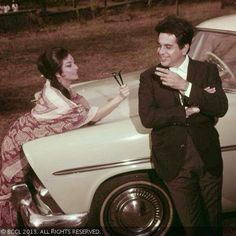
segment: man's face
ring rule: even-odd
[[[178,44],[177,43],[177,39],[175,35],[173,34],[164,33],[160,33],[158,39],[158,44],[157,53],[161,64],[166,67],[177,67],[180,65],[181,65],[185,58],[185,56],[187,53],[189,46],[190,45],[186,45],[181,49],[180,49]]]

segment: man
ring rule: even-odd
[[[152,144],[152,159],[156,170],[158,174],[165,182],[170,192],[180,219],[185,229],[187,235],[221,235],[221,201],[222,179],[222,160],[218,134],[214,126],[216,117],[220,117],[224,116],[228,108],[227,98],[221,86],[221,80],[216,66],[207,62],[202,62],[190,59],[187,54],[189,50],[194,32],[193,26],[186,20],[173,16],[169,16],[159,23],[155,28],[158,35],[158,41],[157,52],[160,63],[157,67],[150,68],[141,74],[139,92],[139,112],[141,120],[144,126],[148,128],[152,128],[151,138]]]

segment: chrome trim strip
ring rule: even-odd
[[[236,145],[231,145],[229,146],[225,146],[221,147],[221,152],[233,151],[236,150]]]
[[[70,174],[87,172],[92,171],[107,169],[111,168],[115,168],[129,165],[140,164],[151,162],[149,157],[146,158],[144,158],[132,160],[127,160],[119,162],[103,164],[99,165],[94,165],[82,167],[72,168],[54,172],[53,175],[57,175],[55,176],[62,175],[66,175]],[[225,146],[221,147],[221,151],[224,152],[236,150],[236,145],[231,145],[229,146]]]
[[[73,168],[71,169],[67,169],[59,171],[54,172],[53,175],[66,175],[70,174],[87,172],[92,171],[101,170],[110,168],[114,168],[131,165],[146,163],[151,162],[150,159],[150,157],[146,157],[148,158],[144,158],[132,160],[127,160],[119,162],[103,164],[99,165],[94,165],[82,167]]]
[[[94,165],[90,166],[80,167],[68,169],[63,170],[54,172],[53,175],[57,175],[55,176],[62,175],[66,175],[70,174],[87,172],[92,171],[107,169],[111,168],[115,168],[129,165],[140,164],[151,162],[149,157],[146,158],[144,158],[132,160],[127,160],[119,162],[103,164],[99,165]],[[221,151],[224,152],[236,150],[236,145],[231,145],[229,146],[225,146],[221,147]]]

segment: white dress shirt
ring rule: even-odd
[[[187,80],[188,67],[189,63],[189,57],[187,56],[186,55],[185,59],[182,64],[178,67],[170,67],[169,70],[177,74],[182,78],[185,80]],[[189,82],[188,86],[185,92],[184,93],[185,96],[189,97],[190,95],[191,90],[192,86],[192,84],[193,83]],[[180,100],[182,104],[183,105],[181,97],[181,93],[180,95]]]

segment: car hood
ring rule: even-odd
[[[106,79],[91,81],[73,85],[73,89],[78,93],[86,98],[91,106],[101,106],[107,103],[119,93],[119,86],[113,77],[109,77],[111,78]],[[138,108],[137,103],[138,95],[137,97],[138,90],[139,78],[141,71],[136,71],[136,72],[125,74],[123,77],[124,83],[128,85],[130,92],[128,99],[124,100],[113,112],[99,122],[99,124],[130,118],[138,115]]]
[[[123,79],[130,89],[130,96],[122,102],[119,106],[106,117],[92,126],[87,126],[67,132],[38,139],[29,142],[23,145],[23,149],[26,156],[32,167],[38,170],[41,168],[40,172],[45,172],[47,168],[49,173],[56,173],[62,170],[77,167],[96,165],[103,163],[107,163],[123,161],[128,159],[150,157],[149,140],[150,129],[143,128],[138,113],[138,88],[140,71],[134,73],[126,74]],[[113,77],[108,79],[100,80],[73,85],[73,89],[86,98],[91,106],[100,106],[105,104],[117,95],[119,88]],[[144,148],[140,153],[140,147],[136,149],[138,143]],[[44,161],[50,164],[46,167]],[[112,150],[106,147],[112,146]],[[116,151],[116,155],[111,154]],[[97,155],[99,150],[100,156]]]

